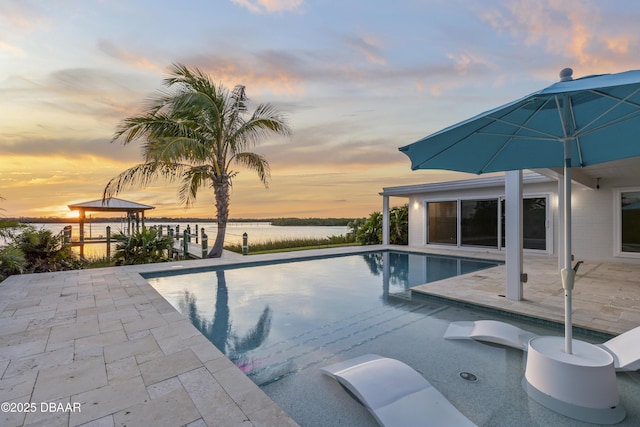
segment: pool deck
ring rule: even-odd
[[[140,273],[167,270],[175,271],[219,265],[239,264],[382,249],[378,246],[309,251],[246,257],[227,254],[221,259],[13,276],[0,284],[0,400],[3,404],[0,422],[1,426],[125,426],[165,425],[186,426],[293,426],[297,424],[273,402],[148,284]],[[504,266],[497,267],[418,287],[415,291],[560,322],[563,318],[563,298],[555,257],[525,255],[525,271],[529,276],[522,301],[511,301],[498,295],[504,294]],[[586,262],[579,271],[573,296],[574,325],[616,335],[640,325],[640,264]],[[440,251],[447,254],[471,257],[502,259],[502,254]]]
[[[415,292],[435,296],[552,322],[564,323],[564,290],[562,289],[557,257],[553,256],[524,254],[523,270],[528,276],[528,281],[523,286],[523,300],[516,301],[505,298],[505,267],[502,266],[411,288]],[[640,263],[618,263],[586,261],[579,267],[572,296],[572,321],[574,326],[610,335],[617,335],[640,325]],[[439,253],[461,256],[471,256],[479,258],[505,260],[502,254],[474,254],[458,251],[439,251]]]

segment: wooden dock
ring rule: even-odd
[[[198,259],[202,259],[204,254],[204,257],[206,257],[206,253],[208,253],[208,248],[204,250],[200,243],[187,242],[188,252],[189,257]],[[179,254],[184,256],[184,240],[174,240],[174,251]]]

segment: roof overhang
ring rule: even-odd
[[[97,212],[140,212],[152,209],[155,207],[138,203],[115,198],[109,198],[104,200],[100,199],[86,202],[68,205],[70,210]]]
[[[505,176],[496,176],[492,177],[486,177],[464,180],[435,183],[422,184],[384,188],[380,195],[387,196],[408,197],[415,194],[464,190],[469,189],[500,187],[504,187],[505,180]],[[536,173],[523,174],[523,185],[529,184],[549,182],[555,181],[555,179]]]

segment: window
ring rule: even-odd
[[[546,237],[546,221],[547,215],[546,204],[546,198],[540,197],[538,198],[525,198],[523,201],[523,247],[527,249],[547,250]]]
[[[490,200],[469,200],[461,201],[461,245],[480,246],[498,248],[498,199],[492,199]]]
[[[546,209],[547,201],[546,197],[538,197],[534,198],[523,198],[523,249],[547,250],[546,239],[546,219],[547,213]],[[506,248],[505,211],[505,201],[502,199],[502,239],[501,246]]]
[[[431,202],[427,203],[428,219],[428,230],[427,243],[450,244],[457,245],[457,201],[445,201],[443,202]]]
[[[621,252],[626,253],[640,253],[640,191],[620,192],[620,205],[621,212],[620,216],[621,220],[620,226]]]

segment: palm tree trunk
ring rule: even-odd
[[[226,231],[226,227],[229,215],[229,199],[230,201],[229,189],[230,185],[229,178],[226,174],[224,176],[214,178],[214,185],[215,201],[217,213],[217,232],[214,244],[208,255],[208,258],[214,258],[222,256],[223,249]]]

